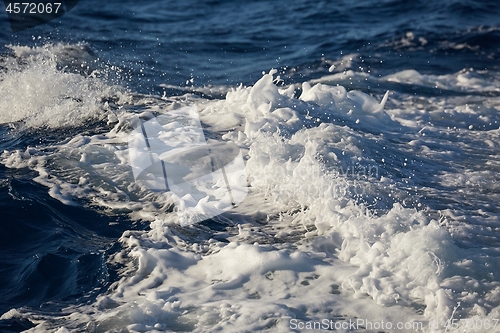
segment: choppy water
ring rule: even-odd
[[[409,324],[398,331],[419,331],[453,332],[455,322],[459,331],[500,332],[500,219],[499,147],[500,125],[500,3],[491,1],[449,1],[435,2],[420,1],[288,2],[188,1],[181,2],[83,1],[59,20],[13,35],[6,19],[0,22],[0,310],[0,331],[61,332],[269,331],[280,332],[299,331],[325,319],[339,331],[397,331],[387,326],[371,328],[365,321]],[[154,191],[144,182],[134,180],[129,140],[138,116],[161,118],[185,107],[197,109],[206,138],[237,144],[243,155],[249,195],[233,209],[199,223],[180,226],[175,196],[165,191]],[[364,326],[354,328],[346,324],[357,319],[365,320]],[[173,125],[167,121],[161,124],[166,134]]]

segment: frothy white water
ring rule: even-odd
[[[361,92],[348,91],[338,86],[304,83],[300,98],[294,98],[293,88],[281,90],[273,84],[275,72],[271,71],[252,86],[233,89],[221,100],[187,99],[199,108],[202,123],[215,139],[235,142],[247,154],[246,169],[251,193],[237,208],[218,217],[214,221],[228,224],[225,231],[215,232],[207,241],[196,227],[180,228],[168,193],[152,193],[143,183],[135,182],[128,154],[129,122],[134,113],[119,113],[117,125],[108,133],[91,136],[78,135],[66,143],[50,147],[4,152],[0,162],[11,168],[29,167],[40,174],[35,180],[49,187],[51,195],[65,203],[93,206],[151,221],[149,231],[127,231],[120,239],[124,249],[108,260],[128,265],[120,280],[92,305],[67,309],[68,315],[57,319],[48,318],[32,331],[49,331],[62,326],[99,332],[226,331],[294,331],[293,322],[328,319],[340,322],[362,317],[373,322],[423,323],[422,331],[443,331],[446,319],[495,319],[500,317],[500,292],[498,250],[498,214],[483,211],[490,218],[461,221],[455,216],[467,214],[467,210],[433,208],[434,199],[452,191],[443,187],[472,189],[483,181],[495,179],[498,155],[491,156],[487,170],[462,169],[469,163],[464,152],[475,148],[482,136],[473,131],[462,132],[462,147],[439,133],[437,129],[425,129],[419,119],[412,120],[396,110],[384,111],[384,104]],[[148,111],[160,115],[180,105],[158,100]],[[492,129],[482,134],[490,138],[493,151],[498,133]],[[458,202],[473,205],[479,204],[466,194]],[[491,196],[498,197],[498,189],[491,184]],[[435,320],[440,323],[437,328],[427,323]],[[10,311],[4,318],[21,315]],[[492,330],[477,327],[478,333]]]
[[[394,92],[390,99],[391,116],[397,116],[401,123],[407,126],[420,126],[424,124],[428,126],[438,126],[454,128],[465,128],[475,130],[491,130],[500,128],[500,92],[499,88],[500,80],[499,74],[484,70],[476,70],[469,68],[453,74],[441,75],[427,75],[421,74],[415,70],[405,70],[380,78],[371,76],[367,73],[358,73],[351,71],[329,75],[313,81],[313,83],[342,84],[348,86],[356,82],[364,82],[369,85],[376,86],[385,86],[402,90],[410,90],[406,93]],[[440,96],[435,96],[437,92]],[[414,93],[417,89],[418,93]]]
[[[88,73],[87,77],[73,72],[62,70],[58,67],[66,68],[71,67],[83,71],[88,70],[90,65],[95,61],[83,46],[75,46],[60,44],[34,48],[19,46],[10,46],[13,56],[3,58],[5,70],[0,73],[0,123],[22,122],[25,127],[32,128],[55,128],[71,126],[76,126],[90,119],[102,119],[109,110],[108,100],[115,99],[117,103],[121,97],[125,103],[127,98],[120,88],[111,86],[99,79],[97,71]]]

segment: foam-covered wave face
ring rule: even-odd
[[[412,189],[432,191],[428,186],[429,172],[436,172],[443,166],[450,176],[458,172],[434,155],[427,161],[424,146],[433,144],[434,150],[448,148],[447,143],[424,137],[383,110],[383,104],[362,92],[349,92],[338,86],[304,84],[300,98],[295,98],[293,87],[281,90],[273,83],[275,71],[264,75],[254,86],[234,88],[221,100],[189,100],[199,106],[201,122],[217,140],[233,141],[247,153],[246,172],[250,186],[249,195],[237,208],[218,217],[212,222],[225,223],[226,229],[205,239],[195,227],[179,229],[169,193],[153,193],[143,184],[135,182],[129,162],[128,138],[130,114],[121,114],[115,127],[108,133],[91,136],[78,135],[68,142],[56,146],[3,153],[0,161],[10,168],[29,167],[40,174],[35,180],[49,187],[51,195],[65,203],[94,206],[152,221],[149,231],[125,232],[120,240],[124,250],[109,259],[111,263],[129,258],[129,269],[106,295],[101,295],[94,304],[67,309],[71,314],[56,321],[49,319],[36,328],[43,331],[61,327],[99,332],[126,330],[130,332],[193,331],[290,331],[290,319],[305,321],[329,318],[343,323],[354,317],[396,322],[424,321],[426,332],[428,320],[445,320],[455,315],[465,318],[498,319],[500,282],[494,276],[500,269],[495,242],[484,245],[488,250],[458,245],[450,233],[446,218],[431,219],[418,201],[411,202]],[[158,100],[148,111],[164,113],[180,105]],[[417,141],[419,145],[400,144],[403,139]],[[409,132],[402,138],[395,135],[402,128]],[[488,226],[479,226],[478,234],[488,232]],[[19,316],[16,311],[6,314],[4,318]],[[413,163],[411,171],[404,168],[406,163]],[[488,233],[489,240],[499,238]],[[453,225],[459,230],[468,226]]]
[[[119,117],[117,124],[109,133],[95,136],[77,135],[65,144],[52,147],[28,148],[24,151],[3,152],[3,163],[10,167],[24,167],[29,166],[39,172],[37,181],[52,188],[49,193],[54,197],[67,204],[81,203],[134,212],[134,217],[151,218],[149,210],[156,211],[156,204],[150,204],[153,197],[161,203],[160,207],[166,208],[172,203],[164,193],[152,193],[146,184],[135,182],[130,163],[128,143],[130,132],[130,120],[135,114],[123,112]],[[321,119],[330,117],[327,112],[310,112],[311,104],[292,97],[293,93],[290,89],[280,92],[273,82],[273,72],[266,75],[251,88],[239,89],[228,94],[225,100],[212,102],[206,101],[200,106],[202,121],[223,133],[234,127],[240,127],[242,131],[226,133],[222,138],[234,141],[246,149],[270,149],[267,143],[256,144],[252,147],[251,143],[260,139],[264,133],[277,133],[273,135],[288,137],[304,128],[315,127],[320,124]],[[366,119],[368,124],[373,118],[373,110],[388,123],[392,122],[379,103],[366,94],[358,93],[357,98],[350,99],[353,94],[339,97],[342,101],[341,105],[349,109],[344,110],[329,100],[327,107],[338,112],[338,117],[345,117],[353,123],[359,119]],[[154,113],[164,113],[183,105],[180,101],[172,104],[157,99],[155,105],[148,109]],[[360,152],[359,147],[353,144],[347,159],[360,163],[355,155]],[[303,143],[299,141],[296,154],[297,159],[306,152]],[[323,90],[336,92],[337,88],[324,86]],[[221,107],[225,112],[223,116],[213,110]],[[306,153],[314,156],[319,152],[311,150]],[[349,166],[349,162],[342,165],[347,173]],[[328,152],[327,160],[336,154]],[[352,110],[357,110],[355,115],[351,115]],[[366,167],[373,165],[366,161]],[[338,140],[342,140],[338,134]]]
[[[91,71],[92,64],[97,61],[85,46],[57,44],[31,48],[20,46],[10,46],[12,54],[4,56],[0,59],[3,69],[0,73],[0,123],[22,122],[27,128],[53,128],[73,126],[77,126],[89,119],[96,119],[103,118],[109,108],[107,101],[113,100],[117,102],[121,99],[123,103],[127,98],[120,88],[110,85],[98,78],[98,71]]]

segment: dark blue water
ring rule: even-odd
[[[100,69],[106,79],[134,93],[158,95],[183,95],[191,87],[248,85],[252,84],[271,68],[277,68],[285,84],[300,82],[328,75],[328,67],[353,53],[352,61],[341,69],[368,73],[372,76],[384,76],[407,69],[415,69],[422,74],[445,75],[469,68],[496,72],[500,70],[500,2],[456,0],[438,1],[271,1],[108,1],[82,0],[73,10],[57,20],[17,34],[12,34],[5,14],[0,14],[0,72],[6,69],[1,64],[12,55],[7,45],[38,46],[61,43],[75,44],[75,55],[68,54],[69,63],[61,65],[61,70],[88,75],[92,69]],[[119,214],[114,215],[86,207],[66,205],[48,195],[47,188],[33,181],[34,172],[28,168],[9,169],[0,164],[0,314],[14,308],[26,308],[58,312],[66,305],[90,302],[117,280],[117,268],[106,263],[123,231],[131,229],[144,229],[144,225]],[[83,129],[59,131],[13,130],[10,124],[0,124],[0,151],[47,145],[65,140]],[[379,95],[387,89],[422,96],[439,96],[443,91],[399,84],[381,86],[367,81],[358,80],[349,87]],[[0,320],[0,331],[21,331],[32,324]],[[98,122],[84,130],[97,134],[106,125]],[[205,97],[214,98],[219,96],[205,93]]]
[[[285,3],[265,1],[248,2],[232,1],[181,2],[151,1],[146,4],[133,1],[99,3],[85,0],[61,19],[16,35],[9,34],[8,22],[3,20],[0,37],[4,44],[41,45],[50,42],[86,43],[102,62],[124,67],[124,83],[142,91],[158,91],[158,84],[182,85],[187,79],[194,78],[196,84],[251,84],[260,77],[261,70],[275,67],[281,69],[291,81],[320,75],[328,69],[324,61],[338,59],[343,54],[357,53],[363,61],[355,60],[351,67],[358,69],[371,70],[384,75],[409,66],[424,73],[444,74],[470,67],[479,69],[497,67],[499,33],[497,29],[500,6],[496,1],[450,1],[440,2],[414,1],[360,1],[355,4],[347,1],[310,3],[295,1]],[[453,45],[468,44],[468,48],[456,50]],[[414,33],[412,38],[404,38],[408,32]]]

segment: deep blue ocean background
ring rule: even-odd
[[[350,54],[357,54],[343,69],[368,74],[372,77],[381,77],[408,69],[417,70],[420,74],[447,75],[469,68],[496,73],[500,71],[500,1],[451,0],[437,1],[370,0],[350,1],[201,1],[106,1],[82,0],[74,9],[59,19],[16,34],[11,33],[6,13],[0,14],[0,72],[4,68],[1,62],[12,55],[6,45],[38,46],[61,43],[80,46],[75,52],[85,51],[85,57],[92,59],[91,66],[102,68],[107,80],[134,93],[159,96],[181,95],[190,91],[191,87],[253,85],[268,69],[277,68],[285,85],[327,76],[330,66]],[[148,228],[146,224],[128,219],[126,215],[109,215],[90,208],[66,205],[48,195],[47,188],[33,181],[34,171],[27,168],[10,169],[0,164],[0,315],[13,308],[27,308],[57,312],[66,305],[90,302],[118,279],[118,268],[106,263],[107,257],[116,250],[118,239],[125,230],[142,230]],[[106,124],[97,122],[84,127],[59,130],[33,129],[18,133],[7,124],[0,124],[0,152],[59,142],[77,133],[95,134],[109,129]],[[381,85],[371,81],[357,80],[344,85],[349,89],[357,89],[379,97],[388,89],[425,98],[453,94],[460,96],[466,93],[397,83]],[[33,326],[28,321],[0,320],[0,332],[16,332]],[[70,62],[65,70],[84,73],[90,69]],[[455,203],[429,200],[428,204],[437,208]],[[221,98],[220,93],[194,92],[208,98]],[[500,213],[496,203],[492,203],[491,213]],[[468,94],[480,96],[481,91]],[[500,94],[488,92],[497,98]]]

